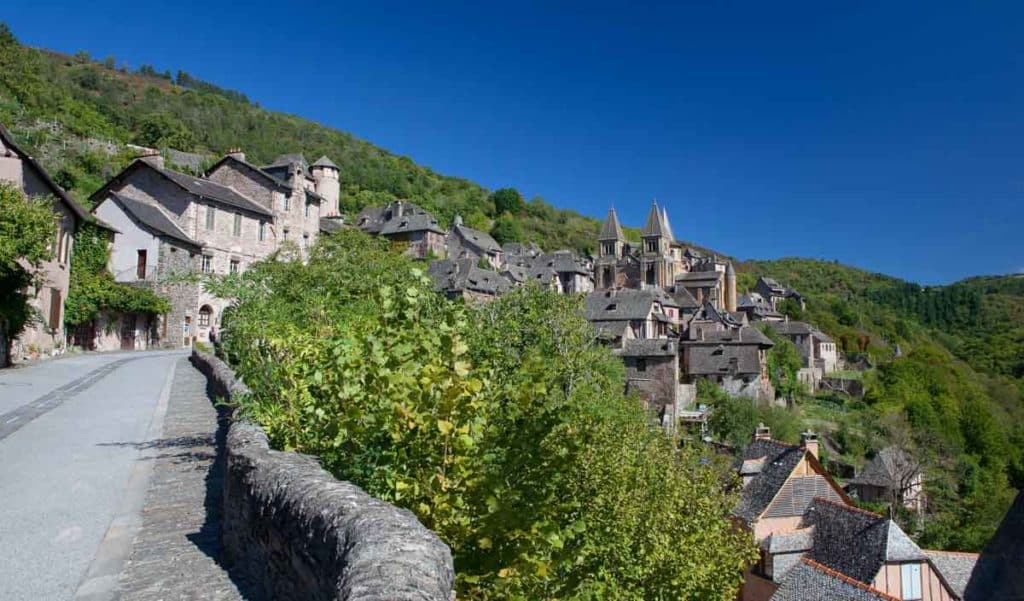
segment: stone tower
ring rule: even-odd
[[[666,288],[673,284],[674,272],[674,263],[671,253],[671,235],[663,214],[659,209],[656,201],[652,201],[652,205],[642,232],[642,245],[640,257],[640,276],[642,285],[651,285]]]
[[[331,217],[339,215],[340,189],[339,168],[324,155],[311,165],[311,173],[315,183],[315,192],[324,198],[325,202],[321,212],[323,217]]]
[[[606,289],[613,288],[617,285],[619,260],[623,257],[625,250],[625,238],[615,210],[611,208],[598,236],[598,256],[595,266],[595,285],[597,289]]]
[[[737,309],[737,282],[736,275],[732,263],[728,262],[725,269],[725,309],[729,312],[735,312]]]

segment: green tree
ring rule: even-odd
[[[9,183],[0,181],[0,330],[3,334],[0,338],[8,346],[35,317],[30,305],[29,287],[38,283],[38,270],[42,263],[52,257],[52,246],[55,239],[56,215],[52,207],[53,199],[49,197],[26,198],[20,189]],[[4,349],[3,356],[9,357],[8,349]]]
[[[525,208],[525,202],[521,194],[515,188],[503,188],[495,191],[490,195],[490,199],[493,203],[497,214],[500,215],[507,213],[518,214],[523,212]]]

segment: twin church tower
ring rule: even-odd
[[[598,236],[598,256],[595,264],[594,285],[600,290],[623,288],[643,289],[649,287],[658,287],[674,295],[690,295],[698,307],[708,303],[720,311],[735,312],[737,302],[736,275],[731,262],[721,260],[716,256],[709,257],[675,240],[666,210],[653,201],[641,234],[639,247],[627,241],[614,208],[610,209]]]

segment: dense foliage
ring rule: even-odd
[[[867,455],[894,444],[912,452],[925,468],[925,487],[929,500],[924,516],[900,515],[904,525],[925,546],[964,550],[979,549],[992,534],[1009,505],[1015,490],[1024,486],[1024,386],[1021,371],[1024,360],[1024,278],[1016,276],[974,278],[945,287],[925,288],[896,279],[828,262],[800,259],[742,263],[741,278],[752,284],[757,275],[767,275],[799,290],[807,299],[806,311],[792,304],[782,307],[788,315],[815,323],[834,338],[849,360],[863,360],[878,367],[861,373],[867,393],[863,401],[830,395],[801,398],[796,413],[802,423],[824,433],[826,446],[837,451],[833,458],[857,466],[864,464]]]
[[[71,266],[69,292],[65,304],[64,322],[71,327],[93,320],[103,311],[148,313],[155,315],[167,313],[170,309],[169,302],[149,289],[130,286],[116,281],[107,268],[109,257],[109,234],[94,224],[84,223],[75,236]]]
[[[272,260],[210,286],[240,300],[225,318],[225,349],[253,390],[243,409],[263,424],[277,446],[319,455],[329,470],[366,488],[371,494],[408,508],[450,545],[455,556],[460,598],[579,599],[733,598],[744,563],[753,557],[748,537],[732,528],[727,517],[735,499],[723,491],[717,475],[691,450],[677,453],[668,437],[649,428],[638,399],[622,396],[623,365],[596,341],[593,330],[582,318],[578,299],[528,287],[479,308],[450,302],[433,292],[420,267],[390,252],[383,241],[347,230],[320,240],[307,264]]]
[[[9,344],[36,317],[29,303],[30,286],[37,283],[37,268],[52,256],[56,227],[56,216],[52,207],[52,198],[26,198],[19,189],[8,183],[0,181],[0,330],[2,343]],[[6,352],[0,354],[7,356]]]

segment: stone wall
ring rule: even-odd
[[[255,587],[264,598],[279,600],[412,601],[454,601],[454,571],[449,548],[421,524],[412,513],[373,498],[351,483],[338,481],[320,467],[315,457],[271,450],[265,432],[256,424],[242,421],[232,423],[227,436],[223,529],[222,536],[229,569]],[[227,398],[248,391],[226,364],[208,354],[193,351],[192,362],[207,375],[216,395]]]

